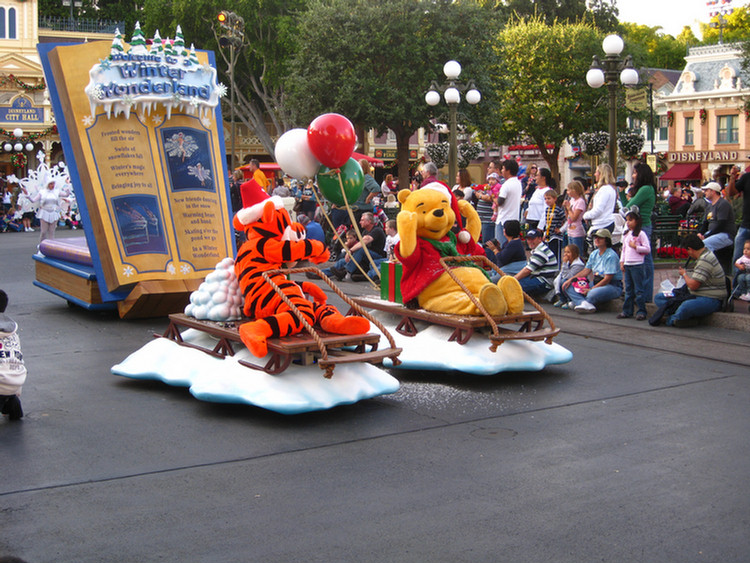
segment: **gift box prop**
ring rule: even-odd
[[[381,262],[380,267],[380,272],[381,284],[380,288],[381,294],[381,299],[401,304],[403,304],[403,300],[400,287],[403,268],[401,264],[397,262]]]

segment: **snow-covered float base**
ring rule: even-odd
[[[397,316],[379,311],[372,311],[373,316],[383,324],[393,337],[397,347],[402,348],[399,369],[418,370],[454,370],[479,375],[489,375],[511,371],[539,371],[548,365],[561,364],[571,361],[573,356],[570,351],[556,343],[549,344],[525,340],[510,340],[501,344],[495,353],[489,350],[490,342],[486,337],[475,333],[469,341],[463,345],[449,341],[453,328],[431,325],[422,321],[413,321],[418,333],[411,337],[398,334],[395,329],[400,320]],[[388,345],[386,340],[382,336],[381,347]],[[390,360],[386,360],[383,365],[392,366]]]
[[[264,366],[268,358],[260,360],[254,357],[243,347],[237,346],[235,356],[221,359],[213,357],[201,351],[182,346],[166,338],[156,338],[110,369],[113,374],[135,379],[156,380],[175,386],[189,387],[190,393],[199,400],[221,403],[249,404],[284,414],[295,414],[328,409],[339,405],[352,404],[362,400],[396,392],[399,388],[399,381],[376,366],[366,363],[341,364],[336,367],[332,378],[326,379],[318,365],[302,366],[293,364],[280,375],[271,375],[240,365],[237,360],[242,359]],[[182,332],[182,337],[185,342],[211,349],[217,341],[205,333],[192,329]]]

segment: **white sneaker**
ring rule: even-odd
[[[741,300],[750,302],[750,292],[744,294],[739,296],[740,301]]]
[[[587,301],[583,301],[582,303],[574,308],[576,312],[585,314],[588,313],[592,313],[596,312],[596,307]]]

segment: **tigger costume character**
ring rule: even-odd
[[[264,357],[267,353],[267,339],[295,334],[304,330],[303,325],[283,300],[263,278],[262,272],[279,269],[285,264],[291,266],[299,260],[307,259],[315,263],[328,261],[329,253],[324,244],[315,240],[306,240],[304,227],[298,223],[293,223],[280,198],[269,196],[252,180],[242,186],[243,208],[235,215],[233,223],[236,230],[244,230],[248,240],[240,246],[235,263],[235,270],[244,299],[243,314],[256,320],[242,324],[239,329],[241,340],[255,357]],[[297,283],[289,280],[281,273],[270,277],[312,326],[317,324],[326,332],[351,335],[368,333],[370,326],[368,319],[357,316],[344,317],[335,307],[326,304],[327,296],[318,286],[310,282]],[[312,301],[305,297],[305,293],[312,297]]]

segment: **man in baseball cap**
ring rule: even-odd
[[[716,182],[709,182],[703,187],[709,206],[697,236],[703,240],[705,247],[714,253],[719,249],[733,245],[735,233],[735,217],[731,203],[722,197],[722,187]]]

